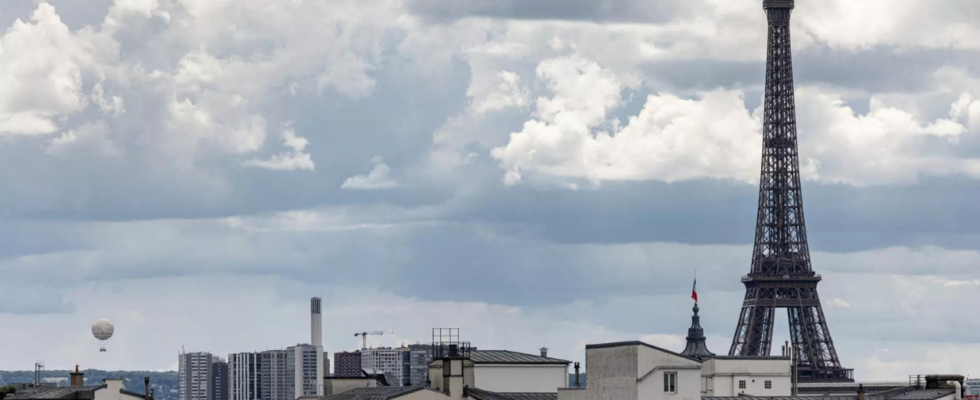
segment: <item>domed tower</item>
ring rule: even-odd
[[[700,318],[698,314],[699,308],[696,302],[693,308],[692,324],[688,331],[686,347],[681,354],[699,361],[704,361],[715,356],[715,354],[708,350],[702,327],[700,325]]]

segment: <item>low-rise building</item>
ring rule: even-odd
[[[782,397],[791,395],[790,357],[733,357],[716,355],[709,350],[700,324],[699,309],[695,303],[685,349],[678,353],[639,341],[586,345],[586,387],[559,390],[558,400],[593,400],[609,398],[628,400],[701,400],[702,396],[739,396]]]
[[[473,375],[471,387],[494,392],[515,393],[556,393],[558,389],[568,387],[568,368],[571,362],[566,360],[548,357],[544,348],[542,354],[537,355],[505,350],[475,350],[470,353],[470,359],[473,364]]]
[[[540,355],[498,350],[472,350],[467,346],[454,345],[444,347],[451,351],[432,352],[437,359],[429,364],[428,376],[429,384],[425,386],[382,386],[370,388],[358,388],[325,397],[324,400],[385,400],[389,399],[410,400],[460,400],[465,399],[488,400],[557,400],[557,389],[567,387],[569,361],[547,357],[546,350]],[[355,381],[356,386],[364,383]],[[334,381],[342,378],[333,377]]]
[[[130,392],[124,389],[122,379],[105,379],[101,385],[84,385],[84,374],[80,372],[76,366],[75,372],[70,374],[71,386],[40,386],[21,389],[14,393],[6,396],[4,400],[154,400],[149,387],[149,378],[145,378],[144,385],[145,391],[141,393]]]

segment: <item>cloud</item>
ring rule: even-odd
[[[478,114],[514,108],[523,108],[528,104],[529,90],[521,86],[520,76],[513,72],[505,71],[500,71],[497,75],[496,85],[489,90],[483,89],[487,93],[476,94],[477,87],[471,84],[467,95],[474,99],[471,104],[472,111]]]
[[[977,50],[980,46],[969,38],[980,34],[971,14],[962,12],[971,7],[970,0],[947,0],[940,3],[929,4],[914,0],[872,0],[856,4],[843,0],[834,0],[815,4],[800,3],[794,15],[800,28],[799,32],[805,41],[816,41],[847,49],[858,49],[878,45],[892,45],[900,48],[923,47],[970,49]],[[924,34],[918,34],[909,30],[909,26],[916,26],[915,30]]]
[[[940,278],[936,278],[935,282],[943,286],[948,287],[952,287],[971,286],[980,287],[980,279],[964,280],[953,280]]]
[[[620,91],[628,89],[615,74],[588,60],[566,58],[543,61],[538,69],[538,76],[553,93],[552,97],[537,99],[537,118],[525,123],[522,131],[511,134],[508,145],[494,149],[492,154],[506,172],[504,181],[509,184],[519,183],[525,176],[568,181],[583,179],[594,185],[606,181],[651,180],[673,181],[706,178],[731,179],[752,183],[757,178],[761,144],[761,108],[749,113],[740,91],[703,92],[690,101],[665,92],[648,96],[642,110],[621,127],[611,114],[621,105]],[[921,175],[965,174],[980,177],[980,158],[954,156],[959,138],[967,134],[967,128],[958,121],[968,114],[970,97],[962,96],[953,106],[953,119],[942,118],[926,124],[911,113],[871,98],[869,112],[861,116],[845,105],[839,94],[814,87],[801,87],[797,92],[802,177],[810,180],[857,185],[916,182]]]
[[[15,315],[37,315],[60,314],[72,314],[75,310],[74,305],[64,300],[64,292],[44,285],[26,284],[13,284],[9,282],[1,282],[0,287],[0,317],[4,314]]]
[[[87,105],[83,92],[83,71],[95,68],[92,44],[70,32],[50,4],[40,3],[30,17],[30,22],[16,21],[0,39],[0,84],[4,89],[0,96],[0,134],[17,134],[24,135],[49,134],[59,130],[54,118],[80,111]]]
[[[851,306],[850,303],[840,298],[832,298],[834,299],[826,300],[824,302],[828,307],[843,308],[848,308]]]
[[[120,151],[108,136],[108,128],[105,123],[101,122],[85,125],[63,133],[59,137],[52,139],[47,146],[46,153],[50,155],[61,156],[73,155],[93,156],[97,157],[102,156],[116,156],[120,155]]]
[[[283,140],[283,145],[291,150],[287,152],[274,155],[268,160],[250,160],[245,162],[245,166],[251,166],[274,170],[314,170],[314,164],[310,155],[304,151],[309,143],[307,139],[297,136],[295,132],[292,128],[287,126],[281,133]]]
[[[355,175],[345,180],[341,188],[347,190],[373,190],[392,189],[398,187],[398,182],[390,177],[390,169],[380,156],[376,156],[371,160],[374,165],[371,171],[366,175]]]

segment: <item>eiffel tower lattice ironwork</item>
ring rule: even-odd
[[[768,18],[768,40],[762,164],[756,232],[750,273],[742,279],[747,291],[729,354],[744,356],[769,356],[771,350],[775,308],[785,308],[788,312],[790,339],[799,354],[798,371],[800,381],[852,381],[852,370],[841,367],[817,292],[817,285],[821,278],[812,271],[805,227],[799,169],[790,30],[790,18],[794,5],[794,0],[765,0],[763,6]]]

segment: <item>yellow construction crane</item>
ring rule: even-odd
[[[390,331],[383,331],[363,332],[355,333],[354,336],[357,337],[359,336],[362,337],[362,349],[367,349],[366,341],[368,336],[380,336],[386,334],[394,334],[394,332],[389,330]]]

